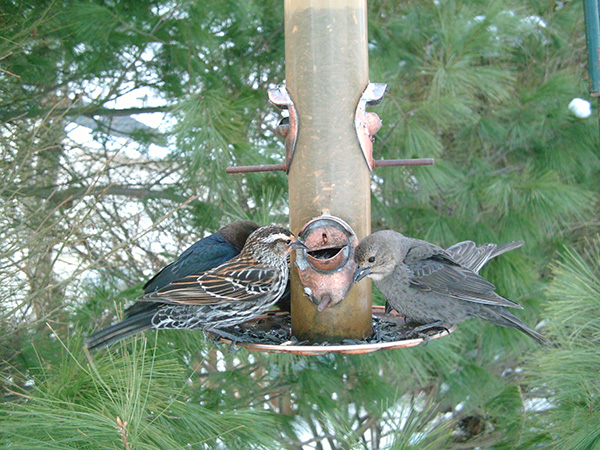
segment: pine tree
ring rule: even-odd
[[[554,448],[575,449],[594,449],[600,446],[600,434],[597,426],[599,419],[596,403],[599,393],[596,373],[600,363],[597,350],[597,341],[599,333],[598,307],[600,288],[598,281],[598,250],[600,250],[598,237],[583,240],[579,251],[570,246],[562,250],[559,258],[552,266],[553,279],[548,289],[549,305],[547,309],[548,320],[551,325],[548,331],[561,345],[546,352],[536,352],[529,358],[527,382],[535,387],[530,405],[537,413],[530,418],[531,429],[537,431],[528,433],[527,445],[543,445]]]
[[[474,320],[463,323],[452,335],[417,348],[364,355],[305,357],[239,351],[232,354],[194,332],[150,332],[87,358],[80,337],[117,319],[126,303],[140,294],[143,281],[198,238],[235,218],[286,223],[286,179],[284,173],[226,175],[227,165],[282,162],[284,145],[274,134],[279,115],[267,101],[267,86],[285,81],[282,2],[56,1],[48,2],[3,2],[0,47],[1,198],[0,207],[0,369],[1,373],[0,446],[8,448],[149,448],[423,449],[454,448],[598,448],[595,377],[598,362],[594,351],[596,302],[598,135],[595,120],[574,118],[566,108],[572,97],[586,97],[585,48],[581,5],[576,2],[437,1],[369,2],[370,79],[388,83],[389,94],[375,110],[385,122],[374,147],[376,158],[436,157],[434,167],[377,169],[373,176],[373,229],[390,228],[446,246],[467,238],[482,243],[524,239],[527,245],[490,263],[482,272],[502,294],[524,305],[523,319],[533,325],[543,319],[542,331],[560,346],[542,350],[518,333]],[[165,121],[156,128],[142,123],[149,113],[165,113]],[[70,136],[77,123],[91,130],[85,143]],[[127,96],[134,97],[136,107],[120,107]],[[152,98],[135,101],[142,92]]]

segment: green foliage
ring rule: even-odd
[[[531,357],[528,381],[538,387],[537,396],[547,397],[550,403],[547,412],[534,419],[535,427],[541,429],[547,428],[548,432],[540,436],[544,445],[565,449],[587,449],[598,448],[600,436],[596,425],[600,418],[597,405],[600,397],[600,386],[597,375],[600,365],[597,349],[597,341],[600,334],[599,321],[600,285],[598,275],[600,242],[597,237],[586,241],[581,251],[568,248],[563,251],[560,259],[553,267],[553,280],[548,289],[549,304],[546,311],[550,325],[548,333],[558,345],[548,351],[535,353]]]
[[[246,408],[212,410],[191,401],[181,380],[185,372],[184,367],[167,353],[158,354],[139,340],[128,349],[123,346],[118,354],[104,353],[87,362],[84,357],[81,342],[71,341],[62,348],[57,363],[51,364],[41,355],[37,364],[30,367],[27,389],[12,385],[13,399],[5,402],[0,420],[0,441],[9,448],[22,449],[40,448],[46,449],[141,448],[145,449],[214,448],[217,442],[228,448],[271,448],[276,419],[267,413]],[[251,421],[260,421],[260,426],[249,426]]]

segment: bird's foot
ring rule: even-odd
[[[427,346],[431,338],[430,334],[429,334],[426,332],[421,332],[416,335],[417,338],[421,338],[423,341],[421,345],[424,347]]]
[[[427,332],[436,329],[438,330],[442,330],[449,334],[449,326],[442,321],[438,320],[430,323],[421,325],[416,327],[409,333],[408,337],[413,338],[419,338],[423,339],[423,346],[426,346],[429,342],[432,336]]]
[[[228,349],[228,353],[233,354],[239,352],[241,349],[241,347],[237,345],[237,342],[231,342],[231,343]]]
[[[207,331],[205,334],[205,338],[209,341],[219,347],[225,344],[221,340],[220,342],[220,337],[215,334],[213,334],[213,330],[210,330],[210,333],[207,329]]]
[[[237,345],[238,340],[239,341],[238,337],[221,329],[212,328],[214,329],[205,330],[210,333],[221,337],[227,339],[231,341],[228,351],[230,353],[236,353],[242,349]],[[218,337],[214,339],[210,339],[214,342],[218,344],[222,344]]]
[[[385,314],[389,314],[393,311],[393,307],[391,306],[389,302],[386,301],[385,306]]]

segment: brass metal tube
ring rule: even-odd
[[[286,85],[298,113],[298,135],[294,154],[288,165],[289,175],[290,218],[292,232],[297,233],[310,219],[327,212],[342,219],[350,225],[360,240],[370,233],[370,171],[360,148],[354,125],[354,114],[361,95],[368,83],[367,16],[366,0],[285,0]],[[322,312],[317,312],[316,306],[305,296],[296,271],[292,269],[292,333],[302,340],[337,342],[343,339],[362,339],[371,333],[371,290],[369,282],[353,286],[343,302]]]

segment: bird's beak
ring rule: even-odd
[[[365,277],[372,273],[370,268],[363,268],[357,267],[353,277],[353,282],[356,283],[363,279]]]
[[[291,248],[295,250],[308,250],[307,246],[304,243],[297,239],[291,244]]]

